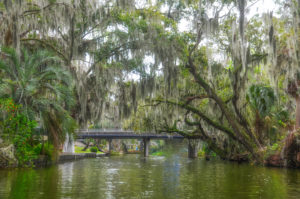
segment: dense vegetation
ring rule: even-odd
[[[0,135],[5,142],[12,142],[19,153],[32,153],[19,147],[19,141],[13,137],[21,137],[29,148],[42,143],[33,135],[34,128],[38,126],[48,133],[51,142],[56,150],[60,148],[67,133],[73,133],[76,128],[99,128],[103,127],[128,128],[138,131],[177,132],[189,138],[196,138],[205,142],[208,151],[213,151],[223,159],[248,160],[280,166],[300,166],[300,153],[297,140],[298,135],[297,130],[300,125],[299,71],[300,67],[300,4],[296,1],[277,1],[277,11],[273,13],[256,12],[252,9],[260,1],[232,0],[173,0],[145,1],[123,0],[108,1],[84,0],[5,0],[0,2],[0,92],[1,104],[10,101],[17,107],[22,107],[19,115],[10,115],[15,120],[22,120],[22,123],[9,124],[6,116],[1,118]],[[22,128],[23,123],[28,123],[26,128]],[[10,132],[5,131],[8,124]]]

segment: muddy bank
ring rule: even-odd
[[[289,134],[286,138],[282,143],[278,150],[273,154],[266,158],[265,163],[265,165],[270,166],[279,167],[296,168],[300,168],[300,130],[299,130]]]

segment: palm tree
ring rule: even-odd
[[[274,105],[276,98],[276,97],[272,88],[267,86],[261,85],[251,85],[248,92],[246,96],[247,100],[255,114],[255,127],[257,136],[260,142],[262,143],[264,142],[263,133],[262,129],[263,130],[265,123],[264,118],[270,114],[271,110],[271,109]]]
[[[17,54],[14,49],[8,48],[1,49],[0,70],[0,94],[0,98],[5,98],[10,97],[17,103],[22,104],[28,118],[39,120],[41,125],[48,133],[56,149],[59,147],[64,138],[65,133],[73,132],[75,127],[74,121],[70,116],[68,112],[74,101],[72,93],[72,80],[70,75],[67,71],[63,69],[60,59],[52,55],[47,51],[39,51],[32,53],[28,53],[28,51],[23,49],[20,58]]]

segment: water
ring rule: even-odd
[[[165,150],[165,156],[152,156],[146,159],[139,155],[134,155],[116,156],[93,159],[88,159],[65,163],[47,168],[35,169],[0,170],[0,198],[3,199],[9,198],[14,199],[36,199],[40,198],[51,199],[62,199],[74,198],[79,199],[118,198],[152,198],[157,199],[180,198],[240,198],[244,199],[251,198],[273,199],[280,198],[300,198],[300,170],[259,167],[248,165],[216,160],[206,161],[201,159],[189,160],[186,156],[186,148],[176,145]]]

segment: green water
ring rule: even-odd
[[[240,164],[215,160],[211,161],[206,161],[201,159],[189,160],[186,156],[186,150],[183,145],[179,144],[172,147],[167,147],[163,156],[152,156],[146,159],[138,155],[133,155],[117,156],[94,159],[88,159],[65,163],[47,168],[35,169],[0,170],[0,198],[25,199],[45,198],[50,199],[56,199],[61,198],[65,199],[82,198],[88,199],[107,198],[152,198],[156,199],[179,198],[228,198],[232,199],[239,198],[245,199],[250,198],[274,199],[275,198],[300,198],[300,170],[270,168],[258,167],[245,164]]]

